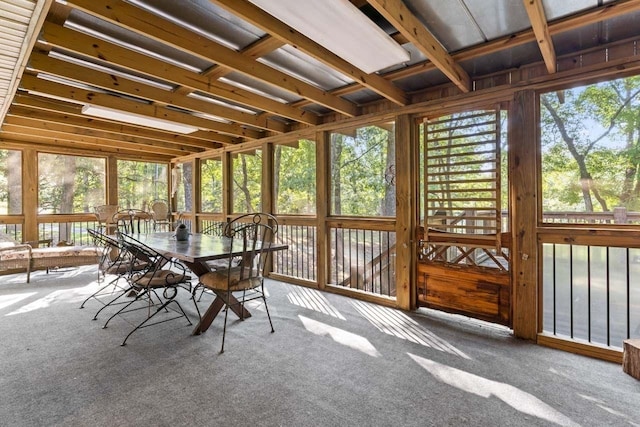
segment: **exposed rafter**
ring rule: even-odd
[[[407,105],[407,95],[392,83],[376,74],[368,74],[349,63],[286,24],[278,20],[246,0],[209,0],[225,9],[267,32],[284,43],[291,45],[340,72],[373,91],[399,105]]]
[[[202,36],[194,33],[176,24],[169,22],[141,9],[117,0],[106,1],[98,3],[92,0],[69,0],[68,4],[100,18],[125,27],[140,34],[173,46],[188,52],[203,59],[217,63],[254,78],[276,86],[331,109],[349,116],[357,116],[359,107],[352,103],[268,66]]]
[[[444,48],[436,38],[403,3],[402,0],[369,0],[369,3],[412,43],[441,71],[457,86],[464,92],[470,91],[471,87],[471,80],[469,76]]]
[[[555,73],[557,69],[555,51],[542,4],[542,0],[523,0],[523,2],[531,23],[533,31],[535,35],[547,69],[548,73]]]

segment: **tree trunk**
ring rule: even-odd
[[[20,151],[9,150],[7,158],[7,172],[8,194],[8,214],[22,214],[22,156]]]
[[[185,204],[185,212],[192,212],[192,203],[193,185],[192,187],[193,179],[193,165],[190,161],[183,164],[183,177]]]

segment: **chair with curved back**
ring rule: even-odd
[[[116,205],[110,205],[107,204],[103,205],[99,205],[94,207],[94,211],[98,224],[98,231],[104,232],[106,234],[112,234],[115,230],[115,225],[113,221],[113,217],[120,208]]]
[[[198,285],[194,288],[193,296],[198,287],[203,287],[211,290],[224,300],[225,312],[222,342],[220,353],[224,352],[224,346],[226,334],[228,314],[232,294],[236,297],[238,306],[243,307],[246,302],[256,299],[262,299],[271,328],[271,332],[275,332],[267,304],[264,289],[264,274],[270,255],[271,245],[274,241],[278,226],[276,218],[269,214],[263,213],[254,213],[240,216],[227,223],[224,229],[223,237],[228,239],[229,255],[226,259],[227,263],[226,267],[217,269],[206,273],[200,276]],[[199,317],[200,312],[196,305]]]
[[[152,202],[150,207],[152,215],[153,221],[153,225],[154,231],[171,231],[172,228],[171,215],[168,204],[162,200],[157,200]]]

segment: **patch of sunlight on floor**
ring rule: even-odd
[[[320,336],[328,336],[331,338],[337,343],[364,353],[370,356],[376,357],[380,357],[381,355],[373,345],[365,338],[361,336],[333,326],[299,315],[298,316],[299,318],[308,331]]]
[[[6,316],[28,313],[29,312],[48,307],[55,303],[65,302],[66,303],[80,303],[88,296],[95,292],[98,283],[95,281],[84,286],[77,288],[66,289],[54,291],[39,299],[23,306],[18,309],[6,314]]]
[[[37,292],[30,292],[26,293],[6,295],[0,296],[0,309],[8,307],[22,300],[30,297],[37,294]]]
[[[578,397],[579,396],[584,399],[593,403],[600,408],[607,412],[611,414],[619,417],[626,421],[630,425],[638,427],[640,424],[635,422],[629,418],[629,416],[625,414],[615,410],[607,406],[606,402],[600,399],[590,396],[585,395],[578,393]]]
[[[465,358],[470,360],[470,357],[445,340],[439,337],[432,332],[424,328],[413,319],[401,311],[391,308],[363,302],[359,301],[352,301],[351,303],[357,311],[373,325],[382,332],[406,340]]]
[[[494,396],[513,408],[521,412],[561,426],[580,426],[578,424],[535,396],[509,384],[495,381],[412,354],[407,353],[415,362],[440,381],[463,391],[487,398]]]
[[[287,296],[290,303],[297,306],[325,314],[342,320],[346,320],[344,316],[332,305],[320,291],[299,286],[297,287],[289,286],[288,288],[289,292]]]

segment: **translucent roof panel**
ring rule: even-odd
[[[503,0],[464,0],[463,4],[481,31],[486,40],[490,40],[529,28],[531,25],[526,11],[521,1]]]
[[[238,50],[247,46],[265,35],[263,31],[258,28],[215,5],[210,0],[190,0],[186,8],[184,2],[172,0],[127,0],[128,2],[157,14],[164,18],[233,49]]]
[[[560,1],[556,0],[543,0],[543,6],[546,18],[550,21],[582,11],[600,6],[602,4],[610,3],[613,0],[564,0]]]
[[[468,46],[474,45],[485,41],[483,36],[478,26],[469,14],[463,3],[459,0],[413,0],[406,2],[407,6],[416,16],[433,34],[442,44],[447,51],[456,51]]]
[[[65,23],[65,26],[87,34],[113,43],[145,55],[153,57],[193,71],[200,72],[209,68],[214,64],[176,48],[172,47],[149,38],[132,31],[85,13],[76,9],[74,9]]]
[[[257,60],[299,79],[324,90],[329,90],[343,86],[353,82],[352,80],[315,59],[295,48],[288,45],[282,47]]]
[[[283,103],[289,103],[298,101],[302,99],[301,97],[272,85],[253,78],[239,72],[231,72],[219,80],[221,81],[236,86]]]

